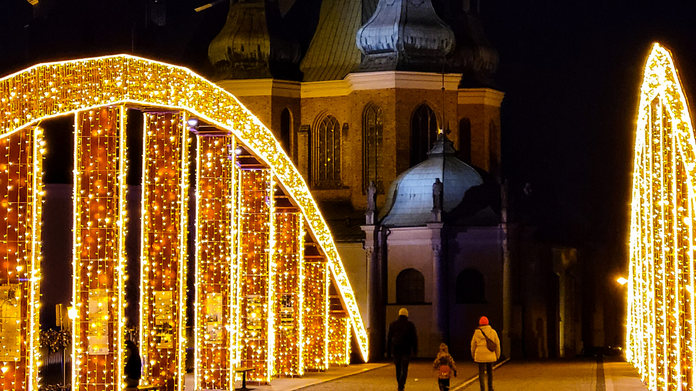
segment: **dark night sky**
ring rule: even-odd
[[[531,183],[534,201],[525,206],[540,228],[540,238],[557,243],[591,249],[599,257],[609,260],[610,269],[625,269],[629,194],[631,179],[633,133],[642,67],[652,43],[658,41],[670,48],[675,56],[688,97],[696,92],[696,1],[599,0],[579,1],[538,0],[480,0],[484,30],[501,57],[496,87],[505,92],[502,123],[505,176],[510,180],[512,191],[519,196],[525,183]],[[224,24],[227,8],[224,4],[197,14],[192,9],[207,1],[168,0],[169,11],[166,27],[145,24],[144,0],[114,0],[108,1],[64,0],[45,18],[32,19],[32,11],[26,0],[2,0],[0,6],[0,74],[7,74],[37,62],[123,52],[137,54],[191,67],[203,75],[210,74],[211,69],[206,57],[207,45]],[[288,15],[300,18],[302,13],[293,8]],[[301,0],[309,9],[317,0]]]

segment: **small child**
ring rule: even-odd
[[[448,391],[450,387],[450,379],[452,375],[457,376],[457,372],[455,363],[448,351],[448,347],[445,343],[441,343],[438,354],[433,365],[434,369],[438,371],[438,383],[440,391]]]

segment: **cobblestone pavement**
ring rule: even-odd
[[[628,364],[617,359],[582,358],[571,360],[521,361],[510,361],[494,370],[494,387],[496,391],[626,391],[648,391],[638,377],[637,372]],[[304,388],[303,391],[323,391],[396,390],[396,384],[393,364],[382,368]],[[430,362],[417,362],[410,367],[405,391],[438,391],[435,373],[430,368]],[[479,391],[476,364],[469,362],[458,363],[459,375],[452,383],[451,391]]]
[[[302,391],[360,391],[364,390],[377,391],[396,391],[397,387],[394,364],[389,364],[380,368],[367,372],[303,388]],[[408,377],[405,389],[409,391],[438,391],[437,374],[432,367],[432,360],[413,360],[409,366]],[[477,375],[478,367],[472,362],[457,363],[458,376],[450,381],[452,389],[462,384],[466,381]]]
[[[494,370],[494,387],[496,391],[647,391],[647,387],[642,384],[635,369],[617,357],[600,359],[592,358],[581,358],[570,360],[525,361],[515,360],[508,361]],[[292,391],[296,390],[309,391],[396,391],[396,383],[394,365],[390,363],[368,363],[339,368],[332,368],[325,372],[317,373],[306,373],[303,378],[283,379],[274,379],[269,386],[249,386],[256,391]],[[411,362],[405,391],[438,391],[436,375],[432,368],[432,360],[420,360]],[[478,366],[473,361],[457,362],[458,377],[452,379],[450,391],[479,391]],[[193,391],[192,382],[192,374],[187,374],[186,391]],[[236,387],[240,387],[242,382],[237,382]]]

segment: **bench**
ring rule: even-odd
[[[253,389],[251,389],[246,387],[246,376],[247,372],[249,372],[255,369],[256,368],[246,367],[240,367],[236,368],[233,368],[234,372],[237,373],[242,373],[242,387],[236,390],[243,391],[248,391]]]

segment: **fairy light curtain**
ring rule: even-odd
[[[263,383],[278,374],[324,369],[329,364],[327,338],[329,331],[328,282],[335,284],[362,356],[367,357],[367,337],[349,281],[328,228],[304,180],[270,132],[230,94],[185,68],[124,55],[37,65],[0,79],[0,138],[7,140],[35,128],[41,120],[64,115],[75,115],[73,304],[78,312],[73,323],[73,388],[77,390],[113,390],[123,388],[124,328],[125,235],[126,115],[127,106],[151,112],[145,121],[145,131],[156,129],[153,140],[145,139],[143,166],[143,251],[146,300],[140,305],[146,312],[141,324],[141,345],[147,367],[144,382],[164,379],[168,389],[181,387],[185,343],[183,305],[179,305],[185,289],[184,241],[186,226],[188,132],[183,130],[188,114],[204,121],[222,135],[228,133],[258,159],[262,180],[248,176],[245,180],[257,198],[245,197],[241,179],[246,170],[237,169],[232,187],[232,237],[251,241],[240,248],[240,240],[229,245],[234,249],[231,261],[230,340],[224,343],[233,366],[259,364],[256,380]],[[27,302],[20,310],[24,356],[0,368],[3,383],[13,376],[11,389],[38,390],[38,309],[39,253],[40,189],[40,155],[33,152],[32,212],[18,216],[17,230],[32,229],[31,252],[20,266],[10,261],[0,267],[0,283],[13,284],[9,271],[25,274],[29,279]],[[298,267],[292,264],[306,248],[297,243],[290,261],[275,254],[277,243],[288,239],[276,224],[272,190],[278,185],[300,214],[297,238],[310,238],[315,249]],[[282,335],[283,313],[290,309],[286,289],[296,289],[299,334]],[[280,338],[298,338],[300,359],[276,360]],[[285,274],[300,273],[298,287],[291,276],[286,287],[278,292],[274,286],[284,284]],[[24,202],[19,194],[9,190],[5,196],[8,205]],[[247,282],[264,276],[268,279],[252,292]],[[176,352],[166,351],[171,334]],[[218,303],[213,299],[208,312],[213,313]],[[171,180],[172,171],[179,171],[176,182]],[[168,155],[166,168],[162,164],[161,155]],[[164,256],[176,260],[177,264],[164,262]],[[7,221],[17,212],[8,208]],[[260,324],[264,333],[251,333]],[[0,202],[0,217],[7,206]],[[3,333],[4,343],[10,344],[7,334]],[[152,213],[160,213],[160,220],[154,219]],[[288,268],[278,277],[278,268]],[[3,167],[0,159],[0,182]]]
[[[239,174],[239,218],[238,225],[239,287],[240,313],[240,338],[238,349],[241,366],[255,368],[247,376],[254,382],[269,383],[273,374],[273,362],[270,358],[274,350],[273,345],[274,330],[272,312],[274,296],[274,285],[273,277],[275,272],[271,251],[273,247],[273,201],[272,194],[273,184],[270,169],[240,169]]]
[[[74,216],[73,302],[78,314],[73,323],[73,353],[72,384],[75,391],[110,390],[120,390],[122,383],[122,362],[124,358],[122,326],[125,322],[123,293],[124,289],[125,257],[124,240],[125,236],[126,200],[126,157],[125,106],[112,106],[93,110],[78,112],[75,117]]]
[[[211,389],[230,390],[235,380],[231,371],[234,359],[232,347],[236,346],[236,333],[232,328],[237,323],[235,315],[236,308],[235,293],[236,279],[232,279],[236,257],[234,236],[235,222],[233,213],[236,201],[234,155],[235,145],[233,136],[199,135],[197,139],[197,212],[196,301],[198,305],[195,334],[196,357],[195,376],[195,389]]]
[[[0,390],[34,389],[37,385],[39,352],[38,329],[38,288],[40,276],[40,245],[42,181],[43,130],[38,127],[31,127],[0,139],[0,218],[3,223],[0,233]]]
[[[694,362],[696,358],[693,287],[694,283],[695,228],[694,224],[696,196],[696,142],[687,102],[670,51],[655,43],[646,62],[640,97],[634,153],[634,166],[631,211],[630,255],[627,310],[626,357],[637,369],[650,390],[694,390]]]
[[[305,254],[304,267],[304,314],[303,321],[305,330],[302,357],[305,370],[312,371],[322,371],[328,368],[328,336],[329,284],[327,264],[323,256]]]
[[[303,260],[304,238],[303,216],[299,213],[277,208],[276,219],[276,249],[274,253],[276,269],[276,299],[274,311],[276,329],[275,364],[275,374],[281,376],[301,376],[305,370],[301,360],[302,355],[304,334],[303,311],[304,290],[302,288],[304,281],[304,264]]]
[[[341,314],[335,314],[331,313],[329,319],[329,334],[328,359],[330,365],[345,366],[350,364],[350,347],[351,336],[348,318]]]
[[[181,113],[146,113],[144,120],[142,204],[142,231],[140,346],[143,365],[143,378],[140,382],[145,385],[153,384],[163,386],[166,391],[183,390],[185,359],[186,256],[188,194],[188,130],[185,116]]]

